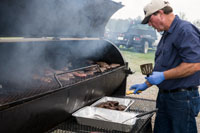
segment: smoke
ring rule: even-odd
[[[115,12],[122,6],[109,0],[31,0],[33,1],[22,0],[18,1],[14,0],[8,0],[10,1],[2,0],[0,6],[0,30],[1,28],[0,35],[3,36],[25,36],[32,37],[51,36],[56,37],[54,36],[65,37],[103,37],[105,26],[110,18],[113,14]]]
[[[16,44],[2,44],[0,48],[1,50],[1,58],[0,56],[1,62],[1,68],[0,66],[1,72],[1,80],[6,81],[13,81],[17,82],[19,81],[24,82],[29,81],[32,75],[33,71],[37,71],[34,69],[40,69],[36,66],[39,64],[43,64],[45,63],[44,59],[42,55],[44,52],[44,47],[41,46],[37,47],[37,45],[34,46],[30,44],[20,43],[21,44],[14,43]]]
[[[91,65],[89,61],[93,61],[106,60],[105,54],[108,54],[108,52],[113,52],[108,50],[112,45],[105,41],[95,40],[75,40],[71,41],[41,42],[27,42],[0,44],[0,74],[1,72],[0,80],[0,84],[14,84],[18,85],[23,86],[23,84],[27,84],[31,83],[34,79],[34,75],[37,75],[41,77],[45,77],[45,70],[52,70],[52,72],[56,72],[58,70],[64,70],[64,68],[73,69],[79,68]]]
[[[121,6],[108,0],[34,0],[30,1],[24,0],[19,1],[13,0],[2,0],[0,7],[0,36],[8,36],[39,37],[49,36],[52,37],[103,37],[104,29],[107,22],[114,12],[118,10]],[[102,58],[106,45],[97,41],[69,41],[67,42],[29,42],[2,44],[0,46],[0,69],[1,75],[0,80],[4,82],[10,81],[22,84],[30,81],[34,73],[41,73],[46,68],[60,69],[68,64],[70,61],[77,65],[74,67],[80,67],[88,64],[79,61],[83,59],[93,59],[97,60]]]

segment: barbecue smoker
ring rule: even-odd
[[[109,18],[123,5],[107,0],[41,0],[28,1],[24,0],[19,1],[11,0],[2,0],[0,6],[0,37],[15,37],[7,39],[0,39],[0,126],[0,132],[5,133],[11,133],[16,132],[25,133],[30,132],[35,133],[48,131],[63,121],[70,120],[69,126],[75,122],[71,120],[71,114],[77,110],[96,101],[104,96],[125,96],[126,81],[127,77],[131,72],[118,49],[111,42],[101,39],[103,35],[105,26]],[[17,37],[26,37],[24,38],[15,38]]]

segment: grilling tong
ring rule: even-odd
[[[132,119],[136,119],[136,120],[146,115],[151,114],[158,111],[157,107],[155,110],[154,108],[154,110],[143,113],[137,115],[131,118],[125,120],[121,123],[124,123]]]
[[[142,74],[147,76],[148,78],[151,73],[152,73],[153,69],[153,64],[151,63],[146,63],[148,64],[144,64],[140,65],[140,67]],[[133,94],[134,90],[130,91],[127,91],[126,94],[127,95]],[[136,92],[140,93],[143,91],[138,91]]]

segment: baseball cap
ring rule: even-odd
[[[144,11],[145,17],[141,23],[143,24],[147,24],[152,14],[161,9],[169,5],[169,2],[168,1],[158,0],[152,0],[151,2],[144,7]]]

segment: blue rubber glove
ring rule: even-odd
[[[137,91],[143,91],[147,89],[148,87],[146,83],[142,83],[144,84],[136,84],[130,87],[130,91],[131,90],[135,89],[134,94],[136,94],[137,93],[138,95]]]
[[[152,73],[153,74],[148,77],[145,77],[149,83],[153,85],[157,85],[164,81],[165,80],[164,73],[165,72],[156,72],[156,71]]]

